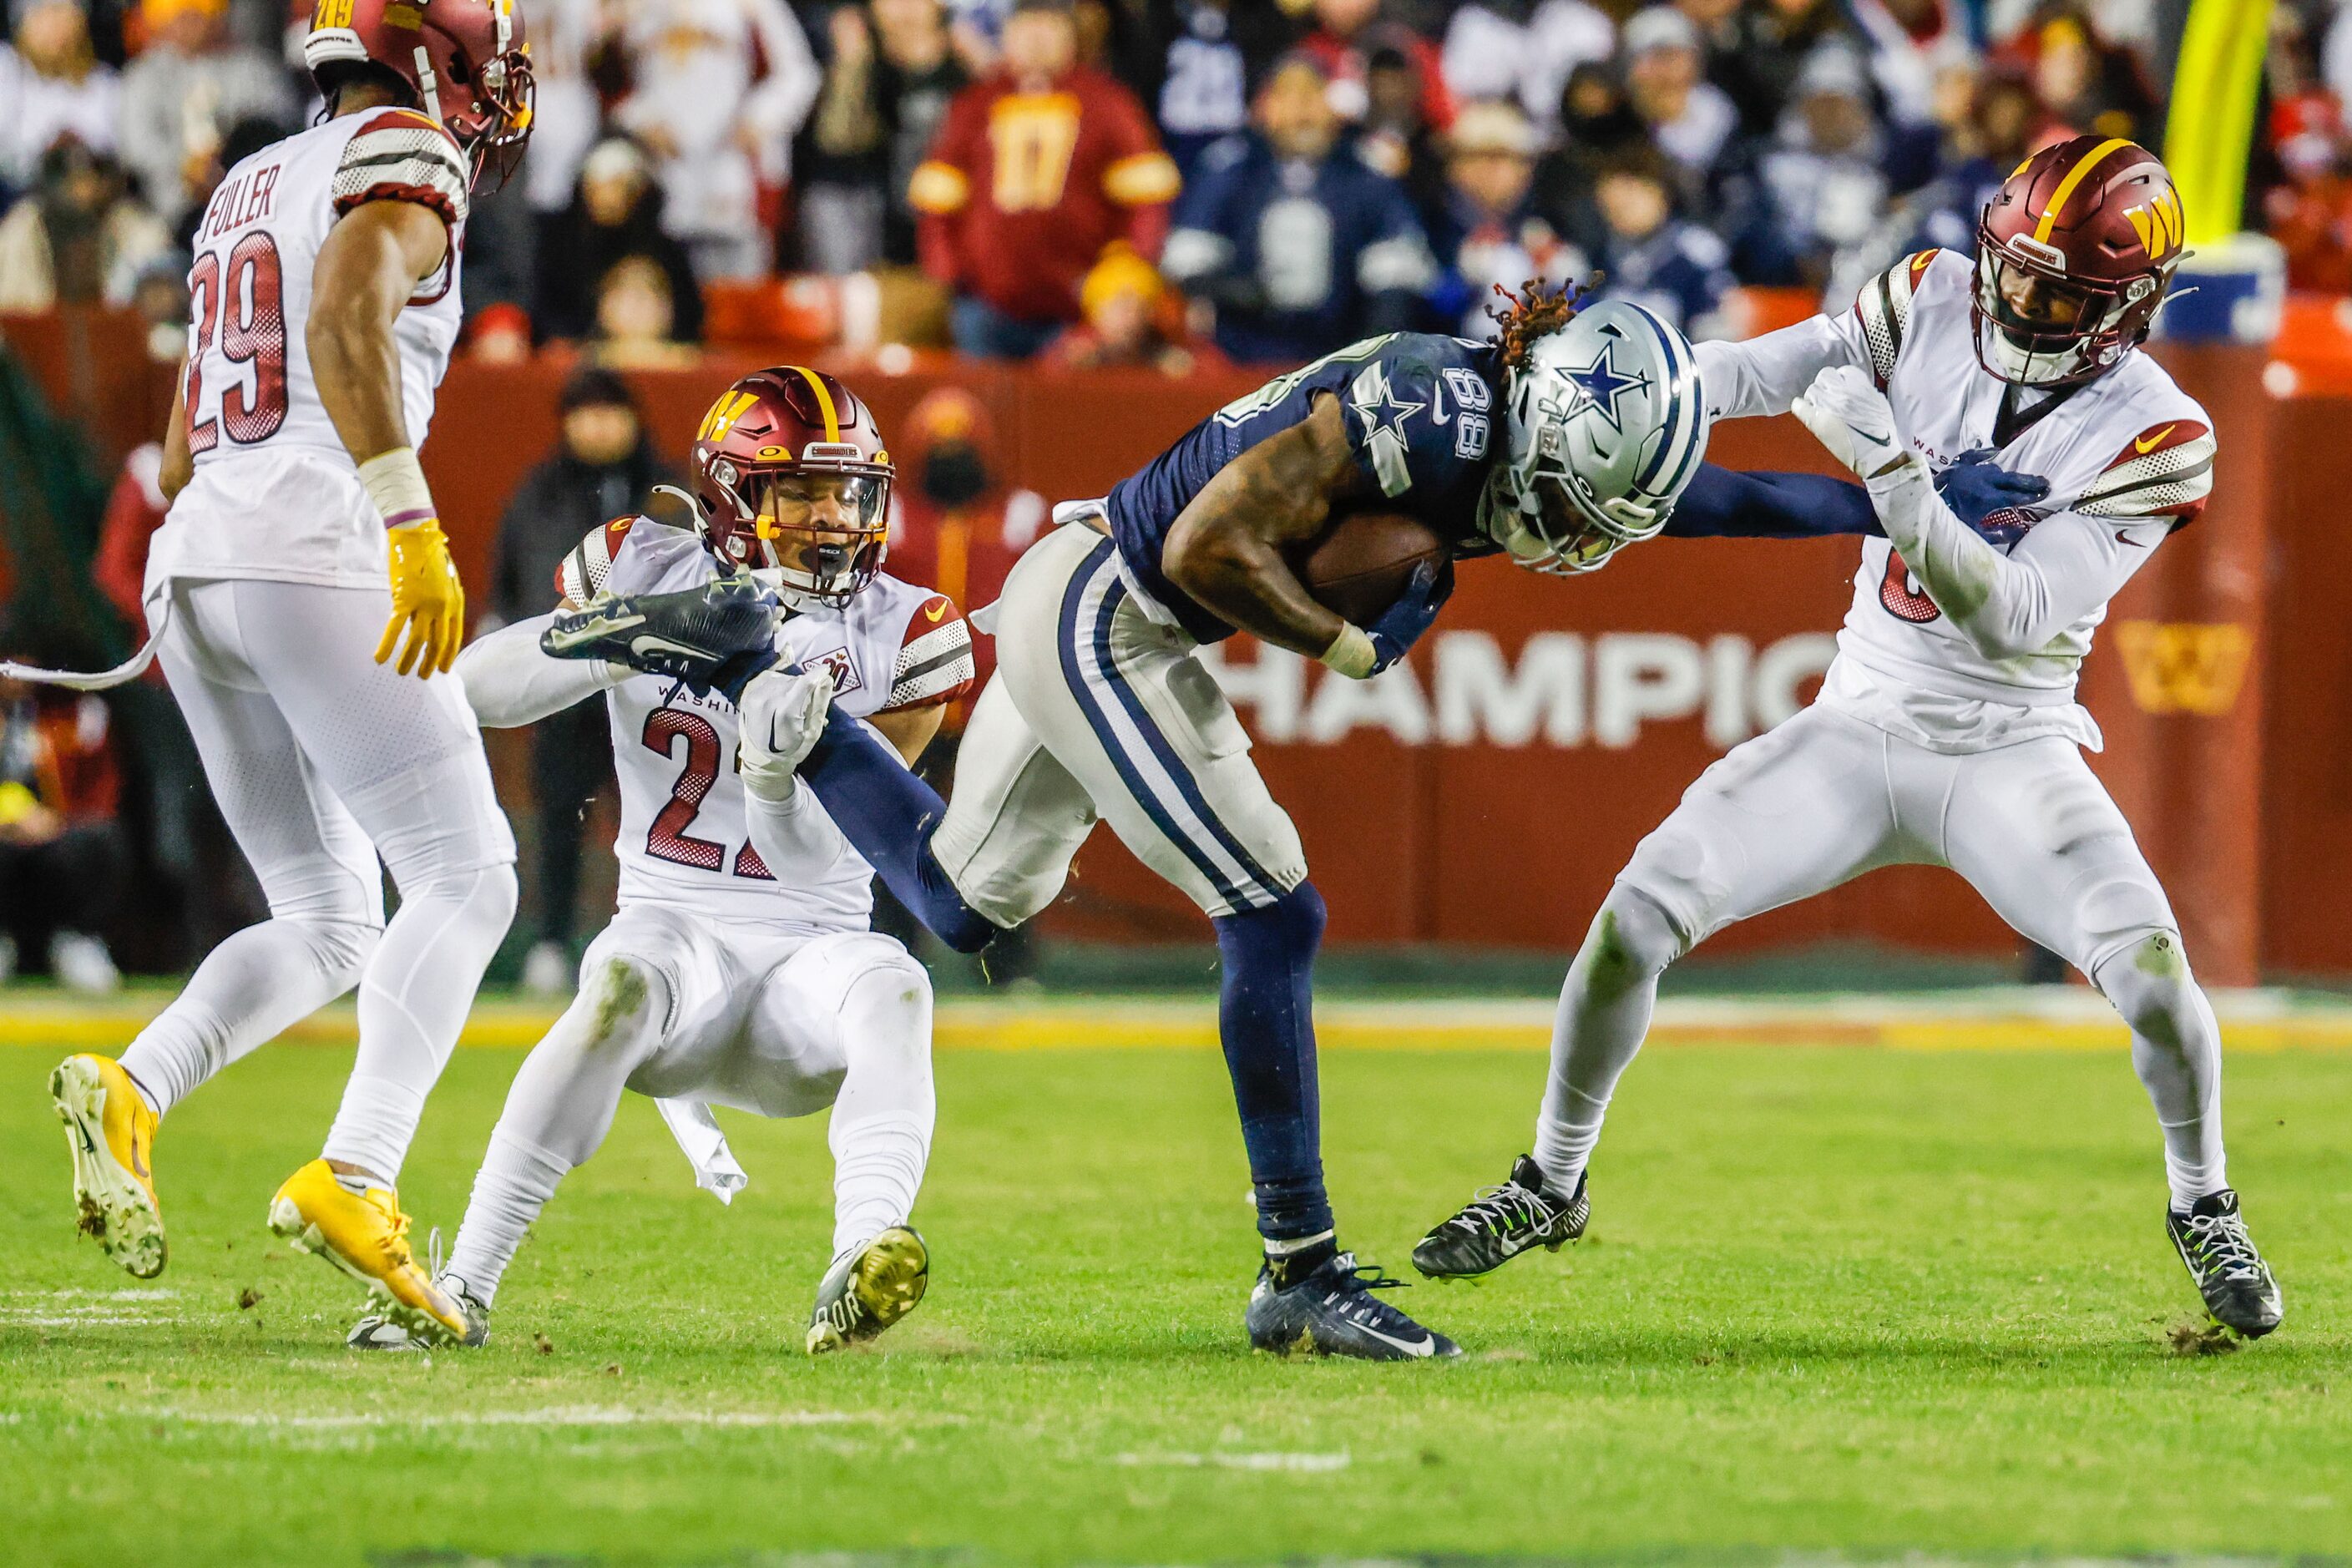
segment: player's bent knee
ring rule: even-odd
[[[1575,963],[1575,973],[1588,989],[1604,993],[1618,993],[1656,975],[1683,954],[1685,945],[1667,912],[1652,897],[1621,882],[1613,888],[1595,918]]]
[[[2178,1047],[2198,1030],[2192,1002],[2196,986],[2179,932],[2164,928],[2145,933],[2099,963],[2094,976],[2098,986],[2135,1034],[2161,1045]]]
[[[647,1025],[667,1010],[669,983],[656,965],[630,954],[593,954],[583,969],[580,987],[572,1010],[581,1025],[581,1044],[589,1051],[608,1048],[644,1036]]]
[[[383,927],[373,921],[281,918],[281,923],[299,929],[321,975],[333,978],[344,990],[356,985],[383,937]]]

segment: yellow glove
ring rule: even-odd
[[[415,671],[425,680],[451,668],[463,637],[464,595],[461,583],[449,555],[446,537],[436,520],[387,530],[390,587],[394,608],[375,654],[376,663],[385,663],[407,633],[397,670],[403,676]]]

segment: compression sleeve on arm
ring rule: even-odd
[[[1862,485],[1812,473],[1738,471],[1703,463],[1671,511],[1663,532],[1671,537],[1744,537],[1786,539],[1882,533],[1881,521]]]
[[[876,871],[895,897],[948,945],[960,952],[978,952],[994,938],[1000,928],[966,904],[933,853],[930,837],[945,812],[945,803],[872,731],[836,707],[828,713],[824,733],[800,767],[800,778],[814,791],[842,834]]]
[[[488,729],[524,726],[572,706],[621,683],[631,672],[607,661],[558,659],[541,649],[540,636],[554,617],[551,614],[519,622],[472,642],[461,654],[453,668],[480,723]]]
[[[1988,658],[2011,658],[2038,652],[2063,630],[2113,597],[2170,530],[2169,520],[2105,522],[2070,512],[2042,520],[2007,555],[1992,546],[1957,516],[1938,495],[1926,464],[1916,453],[1868,481],[1868,491],[1891,542],[1912,574],[1946,617]]]
[[[1794,325],[1738,342],[1714,341],[1696,344],[1694,353],[1711,419],[1783,414],[1822,370],[1846,363],[1869,371],[1873,363],[1852,310],[1815,316]]]

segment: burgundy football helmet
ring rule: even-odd
[[[705,537],[723,561],[749,568],[793,604],[844,604],[866,585],[886,557],[888,495],[895,470],[870,409],[837,378],[799,365],[757,371],[737,382],[711,405],[691,447],[694,493]]]
[[[1974,310],[1978,357],[1988,371],[2014,384],[2050,387],[2086,382],[2108,372],[2146,338],[2183,251],[2184,220],[2181,200],[2169,174],[2158,156],[2129,140],[2084,135],[2044,149],[2021,163],[1980,215]]]
[[[514,0],[315,0],[304,51],[305,65],[315,74],[334,62],[372,62],[393,72],[414,91],[423,110],[441,123],[469,153],[477,180],[486,165],[495,166],[501,181],[518,163],[532,126],[534,86],[522,16]]]

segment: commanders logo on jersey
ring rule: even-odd
[[[824,668],[831,669],[835,676],[835,692],[837,697],[860,689],[862,681],[855,661],[846,647],[843,646],[798,660],[803,668]]]

